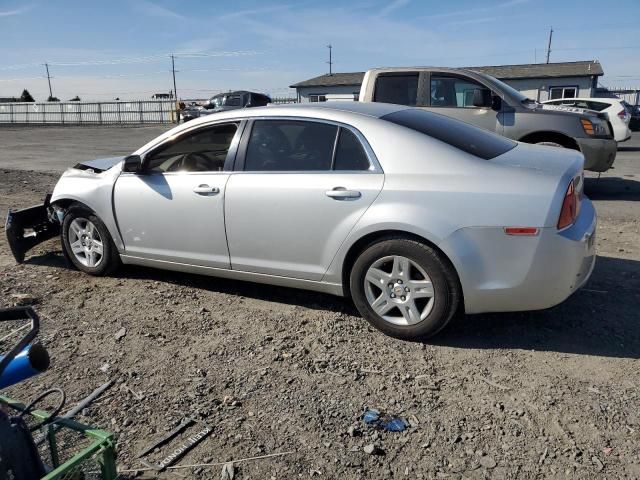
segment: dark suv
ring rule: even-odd
[[[251,107],[264,106],[271,102],[271,98],[267,95],[248,91],[234,91],[215,95],[210,98],[202,107],[188,108],[184,109],[181,113],[185,122],[198,117],[222,111]]]

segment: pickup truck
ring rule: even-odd
[[[467,69],[422,67],[374,68],[365,73],[358,101],[381,102],[414,106],[455,118],[522,142],[568,148],[581,151],[585,159],[584,169],[602,173],[612,167],[617,151],[617,143],[613,137],[613,130],[606,115],[588,111],[577,111],[540,103],[527,97],[507,84],[489,75]]]

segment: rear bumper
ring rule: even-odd
[[[617,142],[613,139],[583,138],[576,138],[579,147],[581,152],[585,158],[584,169],[592,171],[601,172],[607,171],[613,165],[617,151]]]
[[[49,193],[45,198],[43,204],[20,210],[14,211],[9,211],[6,222],[5,231],[12,254],[18,263],[23,263],[26,252],[35,246],[47,240],[56,236],[60,233],[60,226],[57,222],[52,222],[49,215],[50,211],[49,203],[51,196]]]
[[[462,285],[466,312],[470,314],[475,313],[538,310],[552,307],[562,302],[587,282],[595,265],[595,247],[596,213],[591,202],[584,197],[580,214],[575,224],[560,232],[555,228],[543,228],[538,236],[526,237],[506,236],[501,228],[465,228],[456,232],[440,246],[451,258],[458,271]]]

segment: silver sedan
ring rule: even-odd
[[[314,290],[351,297],[362,316],[383,332],[401,338],[429,337],[442,329],[457,312],[473,313],[542,309],[558,304],[587,281],[595,263],[594,240],[596,217],[592,204],[583,194],[583,157],[579,152],[518,143],[450,118],[404,106],[345,102],[310,105],[273,106],[216,114],[176,127],[140,148],[130,156],[81,163],[65,172],[44,205],[10,213],[6,233],[18,262],[33,245],[60,232],[65,255],[79,269],[93,275],[106,275],[124,263]]]

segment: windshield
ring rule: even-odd
[[[215,96],[210,99],[210,104],[215,108],[217,108],[223,106],[223,104],[224,96]]]
[[[488,81],[494,84],[499,89],[505,90],[507,94],[513,97],[522,103],[537,103],[535,100],[531,99],[509,85],[496,78],[486,74],[480,72],[476,72]]]

